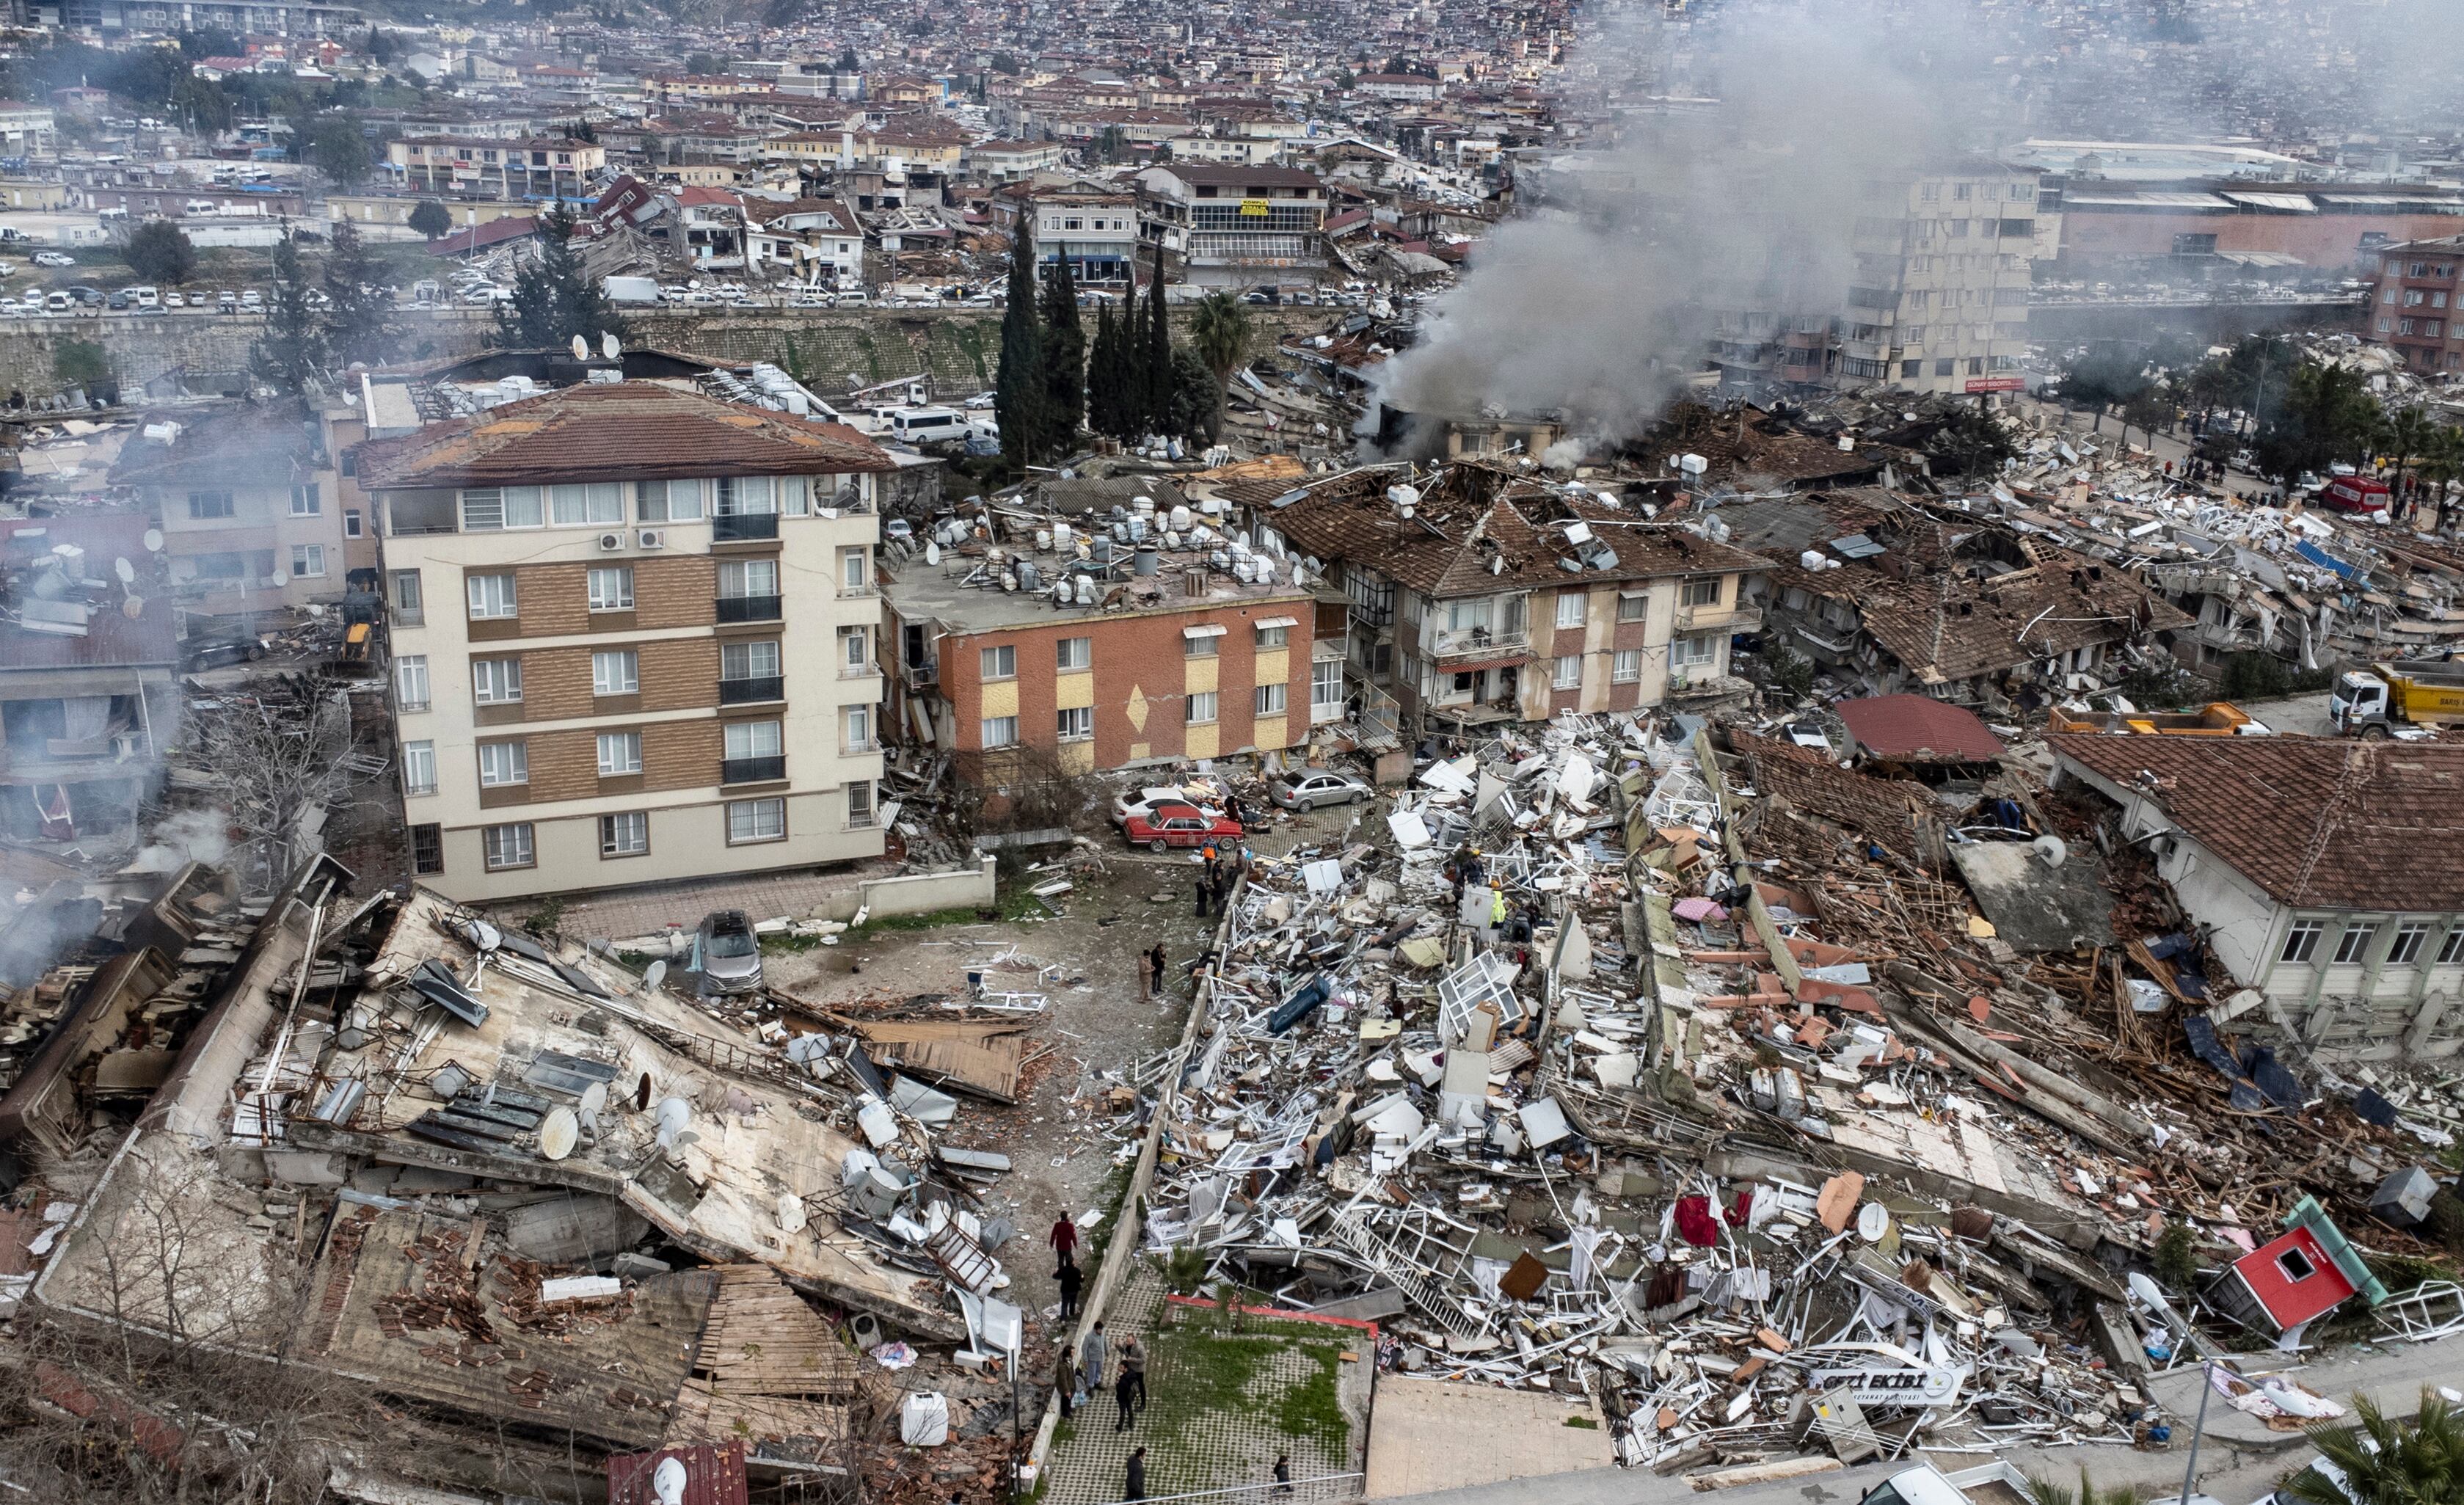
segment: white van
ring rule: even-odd
[[[957,409],[940,407],[897,408],[890,413],[890,435],[896,440],[911,444],[962,439],[968,432],[968,416]]]
[[[158,289],[152,286],[133,286],[125,290],[135,307],[141,310],[156,310],[162,306],[162,299]]]

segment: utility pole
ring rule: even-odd
[[[2213,1359],[2202,1361],[2200,1402],[2196,1412],[2183,1484],[2176,1505],[2191,1505],[2199,1450],[2205,1417],[2212,1388]]]

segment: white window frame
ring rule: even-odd
[[[2399,923],[2384,964],[2392,967],[2410,967],[2418,963],[2429,936],[2435,927],[2429,921],[2412,920]]]
[[[502,871],[536,867],[535,830],[531,822],[515,822],[482,828],[484,867],[489,871]]]
[[[772,796],[765,798],[729,802],[726,807],[727,844],[733,846],[784,841],[787,837],[786,803],[783,797]]]
[[[783,672],[782,644],[775,638],[722,643],[721,681],[780,677]],[[727,664],[731,655],[740,655],[746,670],[743,674],[731,673]],[[761,656],[766,650],[766,668],[756,663]]]
[[[427,711],[431,705],[429,680],[427,656],[423,654],[399,655],[395,660],[396,679],[395,687],[397,711],[407,713]]]
[[[1220,714],[1220,699],[1218,691],[1191,692],[1185,698],[1185,725],[1200,725],[1217,723]]]
[[[2339,937],[2332,965],[2363,965],[2381,927],[2378,921],[2349,922]]]
[[[869,780],[855,780],[846,785],[846,803],[847,828],[852,830],[869,829],[877,824],[877,807],[874,797],[874,786]]]
[[[346,539],[358,539],[364,536],[363,513],[361,508],[345,508],[343,514],[343,534]]]
[[[432,796],[438,792],[437,768],[433,741],[421,740],[403,742],[403,788],[407,797]]]
[[[636,516],[640,521],[648,523],[670,523],[703,520],[707,511],[707,482],[698,478],[639,482],[636,489]]]
[[[294,579],[323,578],[326,573],[325,551],[322,543],[296,543],[292,545],[291,575]]]
[[[588,610],[592,612],[628,611],[635,609],[633,567],[628,564],[590,566],[587,572]]]
[[[519,704],[523,698],[521,657],[516,656],[477,658],[471,663],[474,705]]]
[[[616,859],[646,855],[650,848],[648,814],[642,811],[612,812],[600,817],[600,853],[603,859]]]
[[[2315,963],[2318,946],[2326,930],[2326,920],[2317,918],[2298,918],[2289,926],[2279,949],[2277,959],[2279,963],[2301,965]]]
[[[596,734],[598,775],[603,778],[637,775],[643,773],[642,734],[637,730],[626,731],[602,731]]]
[[[871,573],[869,549],[858,547],[840,550],[841,577],[841,588],[846,591],[863,591],[869,587]]]
[[[639,694],[639,653],[634,649],[595,650],[592,654],[592,681],[594,697],[606,697]]]
[[[1617,621],[1620,623],[1631,623],[1644,621],[1648,616],[1649,597],[1647,592],[1620,592],[1617,605]]]
[[[187,495],[187,511],[189,520],[211,520],[235,519],[235,497],[232,492],[225,490],[189,491]]]
[[[980,739],[982,747],[987,751],[1018,745],[1018,717],[1014,716],[986,718],[980,721]]]
[[[1254,716],[1262,718],[1285,715],[1287,707],[1287,685],[1282,681],[1268,681],[1258,684],[1254,691]]]
[[[1687,579],[1681,584],[1679,604],[1683,607],[1719,606],[1723,594],[1724,577],[1711,577],[1706,579]]]
[[[527,750],[525,738],[503,741],[481,741],[476,748],[481,788],[527,786]]]
[[[859,703],[842,707],[842,747],[844,753],[854,754],[871,751],[874,746],[872,706]]]
[[[989,682],[1014,679],[1017,675],[1017,653],[1015,645],[1000,645],[979,650],[979,680]]]
[[[556,526],[578,527],[620,526],[626,521],[622,482],[591,482],[587,483],[559,483],[546,488],[550,523]]]
[[[512,571],[466,575],[466,590],[470,621],[514,620],[518,617],[518,594],[517,578]]]
[[[1582,677],[1582,657],[1579,653],[1555,656],[1552,665],[1551,688],[1555,691],[1579,690]]]
[[[1641,677],[1643,653],[1639,648],[1615,651],[1612,665],[1612,683],[1638,683]]]
[[[763,599],[781,595],[779,560],[765,559],[723,560],[719,565],[719,596],[730,599]],[[758,578],[767,578],[767,589],[746,589]],[[731,579],[736,582],[737,588],[728,588]]]
[[[1282,626],[1261,626],[1255,629],[1255,648],[1261,651],[1267,651],[1288,647],[1289,629]]]
[[[1056,649],[1056,673],[1085,672],[1091,669],[1091,636],[1058,639]]]
[[[1715,633],[1698,633],[1672,638],[1669,647],[1669,663],[1673,671],[1716,665],[1719,655],[1720,637]]]
[[[1313,723],[1340,719],[1347,699],[1342,660],[1329,659],[1313,662],[1311,672],[1311,719]]]
[[[1588,607],[1588,592],[1562,589],[1557,592],[1554,612],[1554,626],[1561,630],[1582,628],[1585,624]]]
[[[1065,707],[1058,710],[1056,716],[1056,739],[1063,742],[1090,741],[1094,735],[1093,711],[1091,707]]]
[[[726,722],[723,727],[723,757],[729,761],[783,756],[783,726],[779,719]]]
[[[297,518],[321,517],[321,498],[319,483],[315,482],[293,484],[289,489],[290,500],[290,516]]]

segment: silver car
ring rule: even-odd
[[[700,976],[700,990],[705,996],[755,992],[763,987],[759,940],[746,915],[740,910],[724,910],[708,913],[696,932],[691,967]]]
[[[1271,786],[1270,797],[1276,806],[1292,810],[1311,809],[1324,806],[1360,803],[1373,797],[1375,789],[1366,781],[1349,774],[1320,770],[1287,774]]]

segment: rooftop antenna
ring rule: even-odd
[[[587,361],[589,357],[589,347],[585,337],[577,333],[572,337],[571,345],[573,357],[578,361]]]

